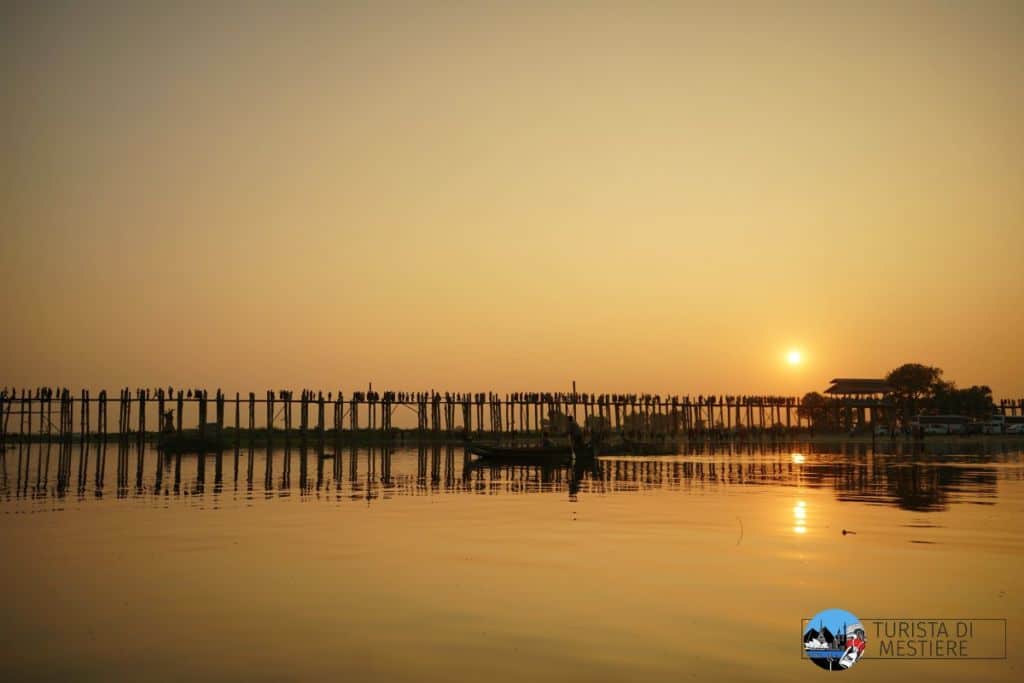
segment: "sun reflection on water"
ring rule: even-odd
[[[798,500],[793,508],[793,515],[794,521],[793,532],[797,534],[805,534],[807,530],[806,525],[807,513],[806,502],[802,500]]]

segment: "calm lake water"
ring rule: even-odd
[[[13,681],[204,680],[560,681],[815,680],[826,675],[800,656],[801,620],[827,607],[843,607],[862,617],[1007,617],[1007,660],[891,661],[865,659],[856,669],[861,680],[1019,680],[1024,623],[1024,461],[1018,445],[991,444],[906,455],[874,453],[868,445],[738,447],[667,456],[607,458],[585,471],[473,467],[460,449],[345,450],[321,456],[315,448],[159,458],[157,452],[112,444],[62,452],[58,444],[14,447],[3,454],[0,482],[0,582],[3,587],[0,633],[0,679]]]

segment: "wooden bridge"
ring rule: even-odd
[[[134,436],[140,439],[165,431],[197,430],[200,435],[219,433],[235,440],[309,438],[344,438],[453,440],[481,436],[517,438],[564,432],[570,417],[590,433],[614,433],[641,438],[661,437],[678,438],[697,436],[776,432],[811,426],[796,397],[760,395],[683,395],[534,392],[494,393],[359,391],[351,393],[314,391],[268,390],[258,397],[255,393],[229,395],[217,388],[211,397],[205,389],[121,389],[116,398],[103,390],[94,395],[86,389],[75,395],[67,389],[42,387],[31,390],[0,389],[0,439],[60,440]],[[1006,415],[1024,415],[1024,399],[1000,401],[999,408]],[[411,426],[414,415],[415,427],[395,427],[395,416],[404,410]],[[186,408],[196,416],[193,425],[185,425]],[[116,407],[117,421],[112,431],[107,420]],[[233,412],[233,422],[225,422]]]

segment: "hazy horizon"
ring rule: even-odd
[[[483,391],[551,390],[618,391],[797,394],[825,389],[832,376],[878,377],[906,361],[939,366],[960,386],[988,384],[998,399],[1024,397],[1024,128],[1024,5],[1018,2],[940,3],[607,3],[574,8],[558,3],[398,3],[348,4],[224,3],[146,8],[123,2],[4,6],[0,68],[8,93],[0,136],[6,155],[0,259],[5,336],[0,385],[221,387],[231,392],[285,388]],[[798,367],[784,362],[790,349],[803,351]]]

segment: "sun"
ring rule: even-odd
[[[791,365],[795,366],[801,364],[803,360],[803,355],[801,351],[794,349],[787,352],[786,357],[787,362]]]

